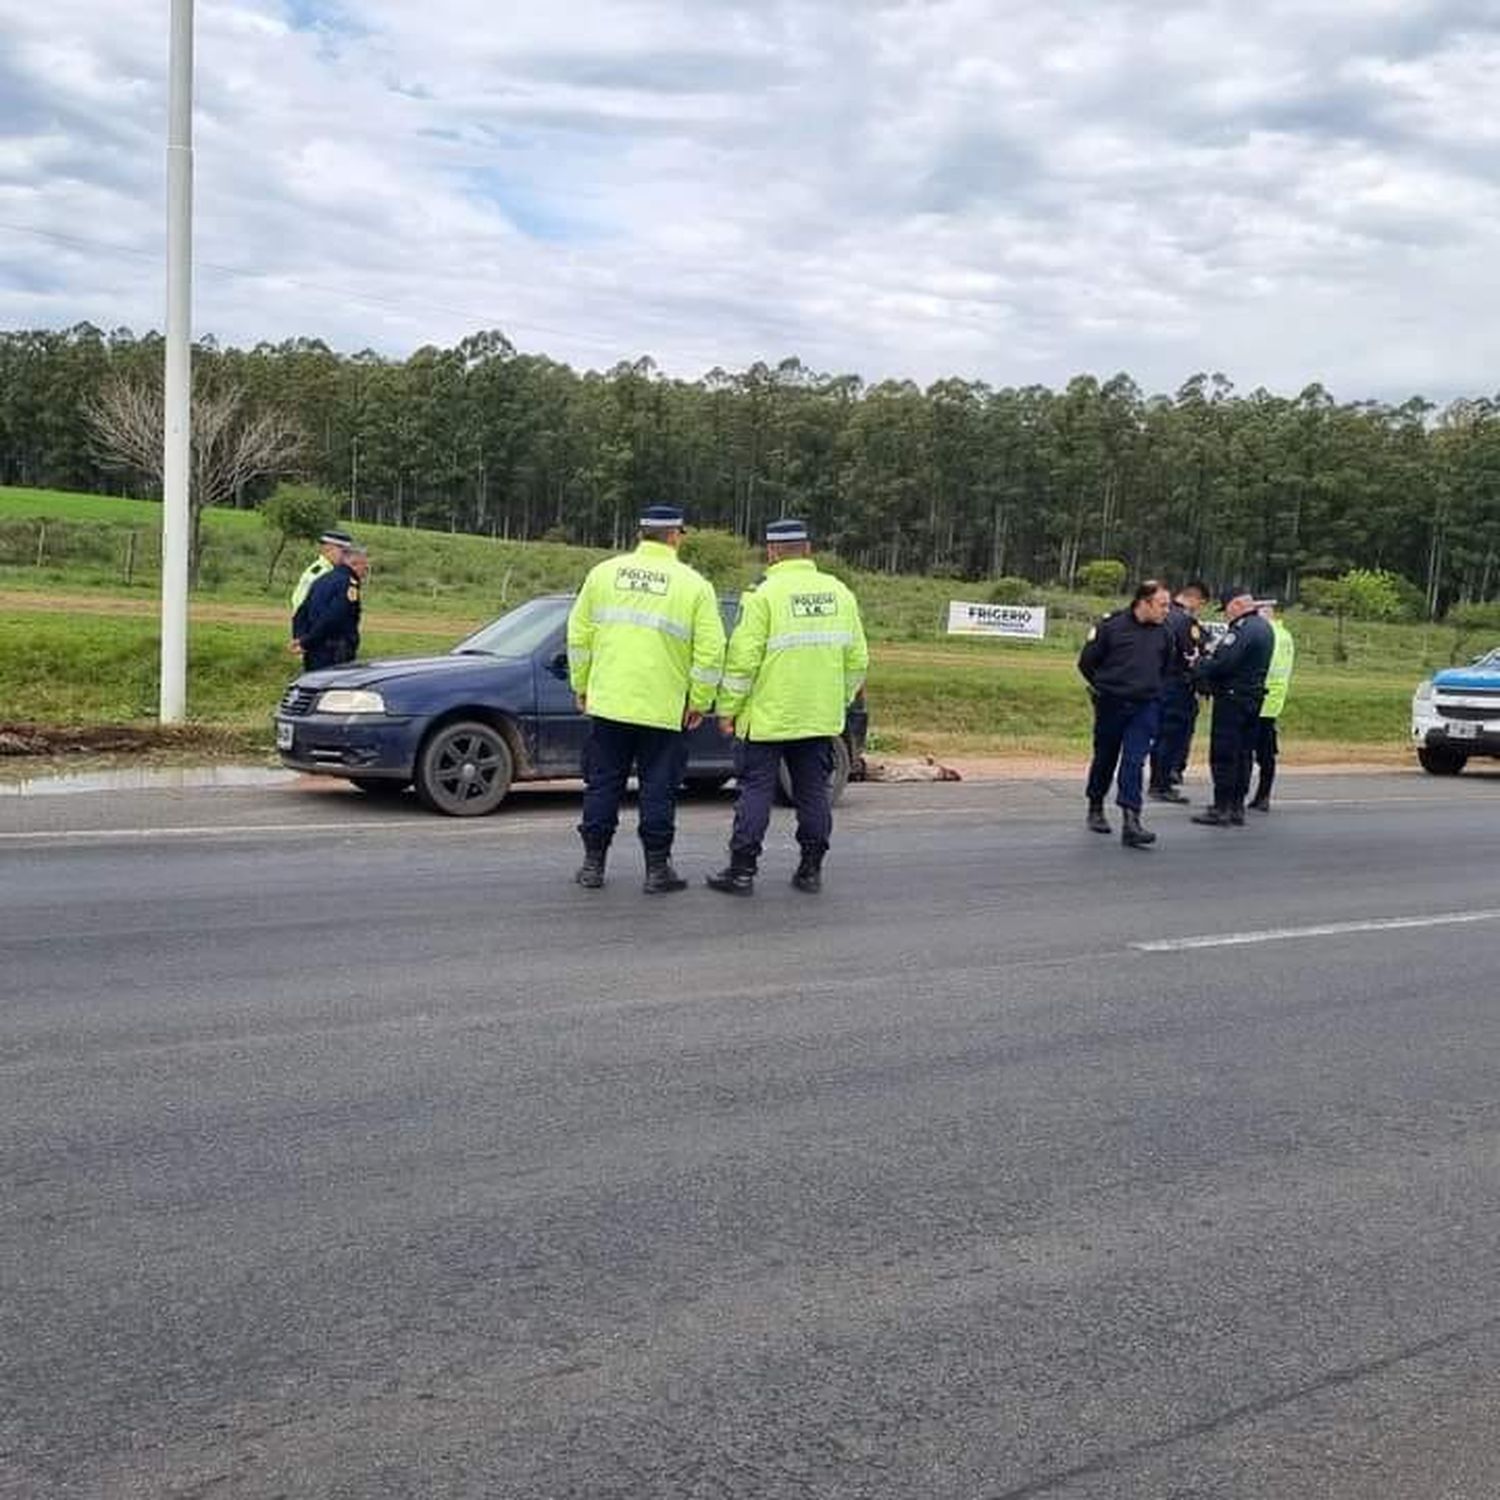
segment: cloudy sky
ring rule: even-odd
[[[1342,398],[1495,393],[1500,375],[1500,0],[1027,0],[198,0],[196,330],[238,344],[303,335],[394,354],[499,326],[521,347],[596,368],[648,353],[673,375],[797,355],[817,369],[929,381],[952,373],[1006,385],[1126,370],[1154,391],[1202,369],[1291,392],[1318,378]],[[0,0],[0,326],[161,326],[167,0]]]

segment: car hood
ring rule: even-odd
[[[439,678],[456,683],[466,678],[493,680],[498,674],[517,675],[531,672],[530,657],[498,657],[486,655],[445,655],[431,657],[380,660],[306,673],[298,680],[304,686],[320,690],[335,688],[373,688],[417,677],[429,680]]]
[[[1500,668],[1447,668],[1434,674],[1432,681],[1435,687],[1447,689],[1500,691]]]

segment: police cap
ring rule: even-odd
[[[338,529],[330,529],[321,533],[318,541],[322,544],[335,545],[348,548],[353,545],[353,538],[349,532]]]
[[[787,518],[768,522],[765,531],[765,540],[767,544],[800,543],[809,541],[810,537],[807,525],[803,520]]]
[[[640,529],[666,531],[684,529],[685,521],[683,510],[679,507],[667,505],[654,505],[645,508],[640,515],[639,524]]]

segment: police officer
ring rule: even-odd
[[[1162,690],[1173,645],[1164,626],[1170,603],[1169,589],[1154,579],[1139,583],[1129,608],[1105,616],[1088,634],[1077,665],[1089,686],[1095,705],[1094,751],[1086,788],[1088,804],[1087,826],[1093,831],[1109,835],[1112,830],[1104,811],[1104,800],[1119,768],[1117,800],[1123,815],[1122,843],[1131,848],[1145,848],[1155,842],[1156,835],[1141,826],[1143,768],[1157,731]]]
[[[1236,585],[1221,590],[1220,599],[1228,629],[1196,668],[1196,677],[1213,698],[1210,755],[1214,802],[1191,821],[1208,826],[1244,826],[1251,760],[1257,736],[1267,673],[1275,647],[1272,629],[1256,612],[1256,601],[1249,589]]]
[[[862,688],[868,664],[868,650],[858,604],[850,590],[837,578],[816,568],[806,523],[788,518],[767,525],[765,537],[768,568],[762,581],[743,596],[739,620],[730,641],[717,707],[721,732],[738,737],[738,787],[728,866],[705,879],[711,888],[728,894],[751,895],[781,764],[788,768],[796,810],[796,837],[802,854],[791,883],[802,892],[814,893],[821,889],[821,869],[831,836],[830,778],[833,770],[833,738],[843,733],[847,710]]]
[[[342,550],[339,563],[315,580],[298,614],[299,633],[292,645],[302,653],[304,670],[313,671],[337,666],[353,660],[359,647],[363,581],[368,572],[368,557],[364,549],[351,546]]]
[[[645,893],[662,895],[686,887],[669,860],[675,835],[675,802],[687,755],[687,736],[710,710],[721,676],[725,638],[714,589],[708,581],[676,556],[686,530],[681,509],[652,505],[640,516],[640,543],[633,552],[608,559],[592,568],[569,614],[567,634],[570,681],[580,707],[593,721],[583,757],[586,790],[580,827],[585,857],[575,879],[588,890],[603,886],[607,852],[618,824],[619,804],[633,767],[639,782],[639,832],[646,863]]]
[[[1270,625],[1275,641],[1266,680],[1266,692],[1260,711],[1254,757],[1258,773],[1258,782],[1254,796],[1247,805],[1252,810],[1267,813],[1270,809],[1270,793],[1274,781],[1279,750],[1278,722],[1286,703],[1295,660],[1295,642],[1289,630],[1278,616],[1274,601],[1262,601],[1258,613]]]
[[[299,578],[291,594],[291,608],[294,618],[315,582],[335,567],[342,559],[344,551],[354,545],[353,540],[347,531],[331,529],[322,533],[319,539],[319,553]]]
[[[1148,795],[1152,800],[1186,804],[1189,800],[1178,788],[1188,763],[1198,711],[1198,697],[1191,674],[1202,649],[1202,631],[1197,618],[1208,597],[1208,586],[1197,579],[1184,584],[1171,603],[1165,624],[1172,646],[1161,705],[1160,726],[1152,751]]]

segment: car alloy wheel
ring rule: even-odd
[[[419,754],[415,781],[418,796],[426,807],[451,817],[485,816],[499,806],[509,790],[514,770],[513,757],[503,735],[494,726],[474,721],[460,721],[439,727],[429,738]]]

